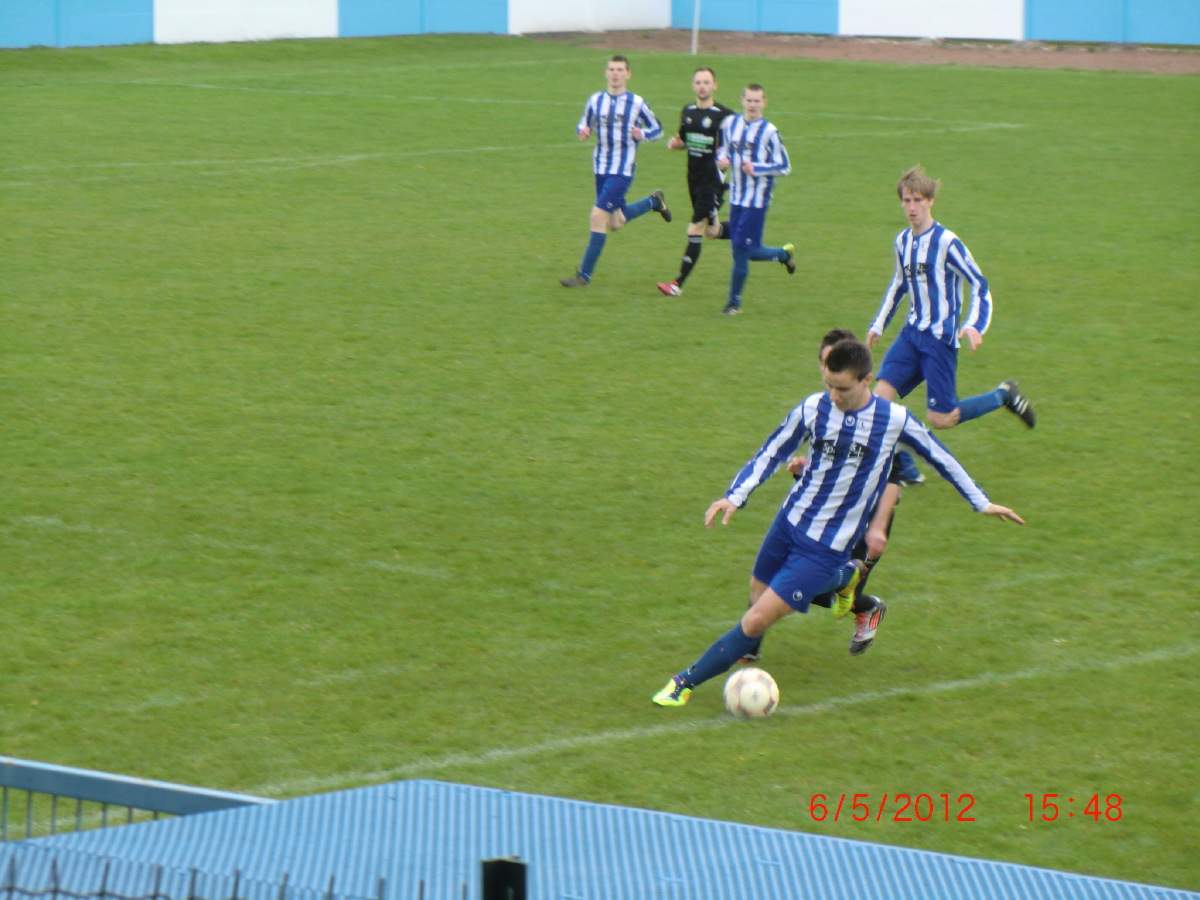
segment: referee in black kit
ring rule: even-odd
[[[657,284],[658,291],[668,296],[681,296],[683,284],[700,257],[704,238],[724,237],[718,215],[725,186],[716,162],[715,154],[724,117],[733,113],[731,109],[714,101],[717,84],[712,68],[700,67],[693,74],[692,85],[696,100],[682,109],[678,132],[669,139],[667,149],[686,149],[688,154],[688,186],[693,209],[687,232],[688,239],[679,274],[674,280]]]

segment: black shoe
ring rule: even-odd
[[[871,604],[865,611],[856,613],[856,629],[849,645],[849,655],[860,655],[866,652],[872,644],[878,628],[886,614],[887,606],[884,601],[874,595],[863,595],[862,600]]]
[[[590,281],[582,276],[577,274],[575,277],[560,279],[560,284],[564,287],[570,288],[577,287],[585,287],[589,285]]]
[[[1032,429],[1036,423],[1036,414],[1029,399],[1021,393],[1016,380],[1006,380],[999,385],[1000,389],[1007,391],[1006,407],[1020,418],[1027,427]]]
[[[659,213],[665,222],[670,223],[673,217],[665,199],[665,196],[662,190],[656,190],[651,193],[651,198],[657,200],[660,205],[655,211]]]
[[[791,243],[787,243],[781,247],[787,254],[786,260],[781,261],[790,276],[796,272],[795,245]]]

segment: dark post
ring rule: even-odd
[[[516,857],[482,860],[482,900],[526,900],[527,864]]]

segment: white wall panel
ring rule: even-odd
[[[509,32],[514,34],[538,32],[618,30],[640,28],[668,28],[671,24],[671,0],[508,0]]]
[[[881,0],[839,0],[839,34],[909,37],[978,38],[1020,40],[1024,38],[1024,0]]]
[[[154,30],[156,43],[212,42],[309,37],[336,37],[338,33],[338,0],[155,0]]]

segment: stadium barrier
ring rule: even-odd
[[[692,29],[699,11],[699,29],[851,36],[1154,43],[1200,45],[1200,4],[1195,0],[965,0],[955,3],[937,0],[786,0],[582,0],[567,5],[558,0],[387,0],[204,0],[12,0],[0,3],[0,48],[39,46],[63,47],[142,43],[222,42],[290,38],[356,37],[440,33],[522,34],[555,31],[584,31],[659,28]]]
[[[269,799],[178,784],[134,778],[108,773],[0,756],[0,842],[61,833],[60,815],[75,832],[88,827],[101,827],[169,816],[179,816],[275,802]],[[38,809],[46,814],[39,817]]]
[[[214,880],[211,873],[202,873],[194,867],[185,873],[172,872],[163,866],[135,867],[146,870],[145,887],[122,890],[114,886],[119,879],[113,870],[113,860],[105,860],[94,889],[82,890],[66,887],[62,864],[56,856],[50,856],[48,871],[25,873],[13,857],[4,868],[0,881],[0,899],[11,900],[18,898],[41,898],[71,900],[249,900],[269,897],[273,900],[388,900],[386,880],[379,878],[376,894],[371,898],[337,893],[335,879],[331,875],[324,891],[292,888],[288,872],[284,872],[276,884],[264,885],[244,878],[239,870]],[[129,864],[120,864],[121,876],[129,883]],[[422,882],[413,900],[427,900]],[[467,900],[465,884],[461,900]]]
[[[66,886],[70,880],[63,877],[64,866],[56,855],[50,854],[46,865],[19,867],[14,856],[0,871],[0,899],[11,900],[18,898],[48,898],[52,900],[143,900],[441,900],[468,900],[468,885],[464,882],[452,898],[435,898],[427,892],[425,880],[418,881],[413,893],[406,896],[389,895],[387,880],[379,876],[372,898],[338,892],[336,878],[331,873],[323,891],[291,885],[289,873],[285,871],[276,882],[268,884],[244,877],[239,869],[221,877],[192,868],[184,872],[170,870],[163,866],[132,865],[126,861],[118,863],[120,875],[113,869],[113,860],[104,860],[93,889],[87,890]],[[527,863],[511,858],[482,860],[481,900],[527,900]]]

